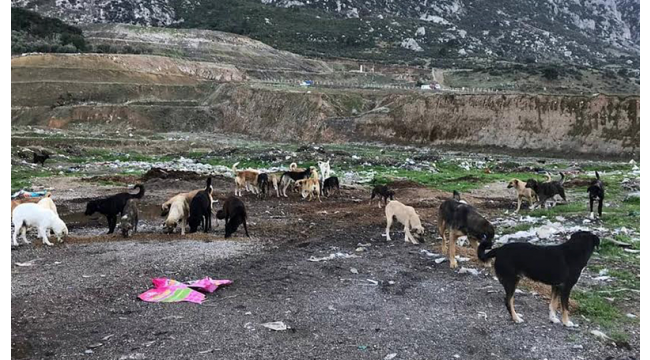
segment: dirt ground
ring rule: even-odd
[[[440,253],[440,243],[434,225],[438,206],[449,194],[405,183],[397,188],[398,199],[417,208],[427,231],[423,245],[406,244],[399,226],[394,224],[390,243],[382,236],[385,226],[384,210],[368,203],[368,189],[343,189],[338,197],[323,199],[323,203],[302,201],[294,194],[288,199],[243,197],[249,216],[250,240],[244,236],[241,228],[230,241],[223,238],[223,221],[210,234],[162,235],[159,205],[171,195],[203,186],[203,181],[149,179],[145,184],[147,192],[140,205],[143,215],[139,234],[125,240],[120,234],[106,235],[106,220],[99,216],[83,217],[86,200],[124,190],[115,186],[98,186],[62,177],[49,185],[59,188],[57,205],[72,234],[65,243],[46,248],[36,239],[33,246],[22,246],[12,251],[12,264],[33,261],[33,266],[12,266],[12,359],[65,358],[132,359],[236,359],[284,358],[290,359],[639,359],[638,336],[631,341],[632,350],[617,348],[596,340],[578,314],[571,319],[581,327],[570,329],[549,322],[547,298],[527,291],[516,295],[515,306],[526,322],[515,325],[506,313],[503,290],[487,269],[476,263],[468,247],[460,253],[472,259],[459,265],[480,270],[479,276],[452,270],[446,261],[438,264],[422,250]],[[136,296],[150,288],[152,277],[169,277],[183,282],[207,276],[233,280],[233,284],[207,295],[204,305],[185,303],[154,304],[140,301]],[[214,185],[221,201],[232,191],[232,179],[217,177]],[[260,325],[271,321],[283,321],[290,329],[275,332]],[[321,258],[340,252],[356,256],[317,262],[307,261],[311,257]],[[465,197],[489,215],[492,208],[482,198]]]

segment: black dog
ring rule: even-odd
[[[33,163],[36,164],[40,163],[43,167],[45,161],[50,158],[50,155],[46,153],[39,154],[35,153],[33,153]]]
[[[487,220],[473,207],[460,199],[460,195],[457,191],[453,191],[453,198],[445,201],[440,206],[438,216],[438,231],[443,240],[442,247],[443,253],[448,251],[448,257],[451,269],[457,267],[457,262],[455,258],[457,237],[466,235],[472,246],[476,249],[481,241],[490,241],[494,238],[495,232],[494,226]],[[449,238],[446,237],[446,230],[449,230]]]
[[[269,181],[268,174],[264,173],[260,173],[257,178],[257,185],[260,190],[260,195],[265,195],[269,190]]]
[[[537,204],[541,206],[545,205],[546,200],[550,199],[559,194],[566,203],[565,191],[563,187],[564,179],[564,174],[560,172],[561,180],[557,181],[553,181],[541,183],[533,179],[528,179],[525,187],[533,190],[537,195],[539,200]]]
[[[484,251],[492,246],[491,240],[481,242],[477,251],[478,258],[484,262],[491,258],[495,258],[494,267],[496,274],[506,293],[505,304],[513,320],[518,323],[523,321],[514,310],[514,295],[517,284],[521,277],[525,276],[532,280],[553,286],[549,308],[549,317],[552,322],[558,323],[556,312],[558,298],[560,299],[562,308],[562,323],[566,326],[575,326],[569,319],[569,301],[571,290],[576,283],[593,252],[600,244],[600,239],[594,234],[584,231],[580,231],[571,235],[570,239],[561,245],[549,246],[541,246],[520,242],[506,244],[487,253]]]
[[[203,223],[203,228],[206,234],[211,227],[212,203],[210,194],[212,193],[211,178],[208,178],[206,184],[206,189],[197,193],[192,200],[190,204],[190,213],[188,219],[188,224],[190,228],[190,233],[196,232],[199,226]]]
[[[247,230],[247,225],[246,221],[247,217],[246,210],[243,202],[238,198],[234,196],[231,196],[225,200],[223,205],[223,209],[218,211],[216,215],[218,219],[225,219],[225,238],[229,238],[238,228],[240,224],[243,224],[247,238],[250,237]]]
[[[383,198],[384,207],[387,203],[387,199],[394,200],[395,191],[389,189],[388,186],[384,185],[378,185],[373,188],[371,196],[371,204],[373,199],[377,196],[379,201],[378,203],[378,207],[381,208],[381,202]]]
[[[335,188],[338,194],[340,194],[340,189],[338,177],[333,177],[328,178],[324,180],[322,188],[323,190],[323,195],[328,196]]]
[[[593,205],[595,200],[598,200],[598,213],[599,217],[602,217],[602,209],[604,198],[605,192],[603,183],[600,179],[598,172],[596,170],[596,179],[592,180],[591,184],[587,190],[589,194],[590,208],[590,215],[592,219],[594,218]]]
[[[123,215],[124,209],[126,204],[129,199],[139,199],[143,197],[145,192],[144,185],[138,184],[133,188],[139,188],[139,192],[137,194],[121,193],[102,199],[92,200],[87,203],[85,215],[89,216],[97,212],[98,212],[106,216],[108,222],[109,228],[108,234],[113,233],[117,223],[117,214]]]

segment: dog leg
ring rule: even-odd
[[[447,252],[447,247],[445,233],[445,228],[446,224],[444,220],[440,217],[439,221],[438,222],[438,230],[441,237],[442,237],[442,241],[441,248],[443,254]]]
[[[19,228],[15,226],[14,231],[12,238],[12,246],[17,246],[19,245],[17,241],[17,235],[20,230],[21,232],[22,226]]]
[[[246,219],[244,219],[243,222],[244,227],[246,236],[249,238],[250,238],[250,236],[248,232],[247,227]]]
[[[181,235],[185,235],[186,219],[185,217],[182,217],[181,222]]]
[[[521,197],[518,196],[517,201],[518,199],[518,203],[517,208],[515,211],[515,213],[518,213],[520,209],[522,201]]]
[[[450,268],[454,269],[457,268],[457,260],[455,259],[455,255],[457,236],[458,236],[456,231],[452,229],[451,231],[450,229],[450,236],[449,243],[448,256],[450,264]]]
[[[554,286],[552,286],[552,290],[550,302],[549,307],[549,320],[553,323],[560,323],[560,321],[557,317],[557,316],[556,312],[559,298],[559,291],[558,287]]]
[[[515,279],[510,279],[502,281],[503,286],[504,284],[504,289],[506,293],[505,299],[505,303],[513,321],[516,323],[522,323],[523,321],[518,313],[517,314],[514,308],[514,295],[516,287],[518,281],[515,277]]]
[[[601,197],[599,200],[598,210],[599,218],[602,218],[602,214],[603,200]]]
[[[392,219],[393,215],[387,213],[386,215],[387,219],[386,234],[386,239],[387,241],[391,241],[390,234],[390,228],[392,224]]]
[[[573,327],[578,326],[569,320],[569,298],[570,294],[573,284],[565,284],[561,289],[560,293],[560,297],[562,309],[562,321],[563,325],[569,327]]]
[[[381,208],[381,198],[378,202],[378,208]]]
[[[48,246],[53,246],[53,245],[49,240],[47,236],[48,231],[44,229],[39,228],[38,231],[39,237],[41,237],[44,244]]]
[[[26,232],[27,228],[26,226],[22,226],[21,229],[21,235],[24,243],[26,244],[30,244],[30,240],[29,242],[26,237]]]

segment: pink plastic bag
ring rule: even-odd
[[[190,288],[191,287],[200,289],[210,293],[216,290],[219,286],[231,284],[231,280],[216,280],[206,277],[206,278],[193,282],[190,286],[172,279],[164,278],[157,278],[151,279],[155,289],[151,289],[139,295],[140,299],[147,302],[179,302],[184,301],[201,304],[205,298],[204,294]]]

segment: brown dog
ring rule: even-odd
[[[247,191],[251,191],[255,194],[259,194],[259,190],[257,186],[257,178],[259,174],[259,171],[251,169],[243,170],[236,170],[239,162],[232,165],[232,170],[235,175],[235,196],[241,196],[241,190],[246,189]]]

